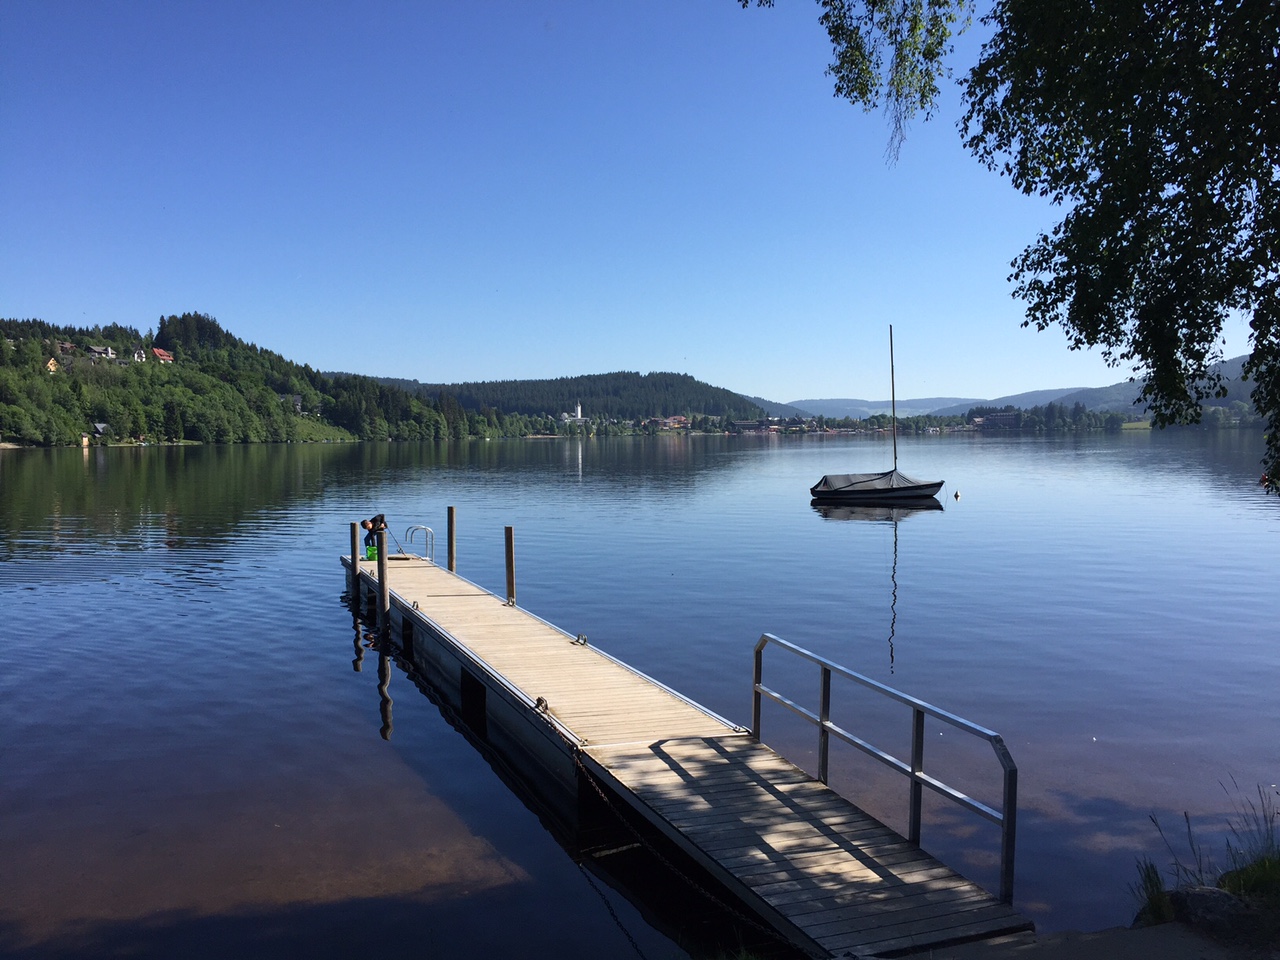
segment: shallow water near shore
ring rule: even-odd
[[[493,768],[402,672],[390,673],[393,725],[385,740],[377,664],[341,598],[350,521],[384,511],[398,540],[413,523],[435,527],[442,560],[446,507],[458,507],[459,573],[496,592],[504,591],[503,526],[515,527],[519,604],[741,723],[750,719],[751,646],[766,630],[1001,733],[1020,769],[1017,906],[1046,931],[1128,923],[1134,858],[1169,859],[1149,815],[1179,836],[1184,809],[1215,856],[1235,797],[1280,774],[1279,503],[1256,486],[1261,438],[1236,431],[1051,438],[924,438],[899,441],[901,469],[923,479],[945,479],[944,510],[885,519],[834,519],[810,507],[806,489],[824,473],[884,469],[892,455],[888,442],[858,438],[675,437],[409,445],[0,451],[0,584],[10,657],[0,676],[0,850],[0,955],[372,956],[521,954],[682,956],[699,950],[680,930],[693,919],[620,893],[576,864]],[[995,829],[929,797],[923,846],[992,889],[998,879]],[[902,830],[906,784],[853,755],[833,756],[833,784]],[[1000,787],[994,758],[931,726],[927,753],[938,774],[988,800]],[[837,689],[837,716],[903,755],[909,731],[896,716]],[[778,712],[765,711],[764,740],[813,770],[815,736]],[[817,677],[771,660],[774,680],[813,703]]]

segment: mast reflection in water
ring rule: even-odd
[[[913,499],[900,502],[885,501],[874,504],[846,505],[834,505],[816,500],[811,502],[811,508],[825,519],[838,521],[857,520],[893,524],[893,552],[891,570],[891,602],[888,641],[890,675],[895,672],[895,643],[898,591],[897,575],[898,559],[898,522],[915,513],[940,512],[945,508],[936,497]]]

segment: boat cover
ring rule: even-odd
[[[814,498],[897,498],[913,496],[931,497],[941,489],[943,481],[923,481],[910,478],[896,469],[878,473],[826,475],[809,490]]]

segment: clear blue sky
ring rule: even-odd
[[[0,16],[0,315],[84,326],[117,322],[148,330],[162,314],[208,312],[233,334],[313,367],[436,381],[540,378],[624,370],[671,370],[768,400],[888,396],[887,325],[894,324],[899,396],[991,397],[1038,388],[1105,385],[1127,377],[1094,354],[1069,352],[1062,332],[1025,330],[1007,281],[1009,262],[1056,214],[980,167],[960,147],[953,93],[934,122],[915,122],[896,166],[885,164],[886,119],[834,99],[824,71],[830,52],[812,0],[778,0],[778,8],[742,10],[735,0],[365,0],[361,2],[78,2],[3,0]],[[1245,352],[1244,333],[1234,330],[1226,355]]]

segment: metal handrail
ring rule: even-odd
[[[1012,904],[1016,831],[1017,768],[1001,736],[994,732],[937,707],[882,684],[771,634],[761,636],[754,649],[752,719],[751,734],[759,742],[761,735],[761,696],[766,696],[819,728],[818,779],[827,784],[829,740],[832,734],[910,779],[909,841],[918,846],[920,842],[923,787],[928,787],[999,826],[1001,830],[1001,861],[1000,900]],[[924,773],[924,724],[926,716],[931,716],[990,743],[1003,770],[1003,800],[999,811]],[[843,677],[910,707],[913,712],[912,737],[912,756],[909,763],[883,751],[830,720],[832,674]],[[764,648],[772,643],[818,665],[821,671],[820,706],[816,714],[762,683]]]
[[[424,531],[424,545],[425,553],[423,557],[434,564],[434,533],[432,529],[423,525],[415,525],[407,528],[405,535],[405,541],[407,546],[413,546],[415,535],[418,531]]]

